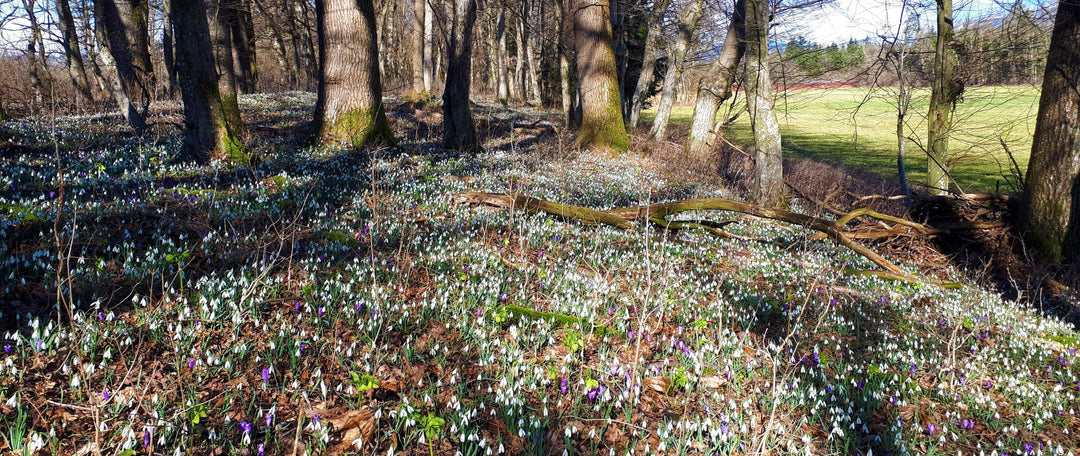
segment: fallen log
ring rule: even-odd
[[[631,229],[636,226],[634,222],[646,222],[664,229],[674,230],[693,228],[699,228],[718,236],[725,236],[723,225],[715,222],[687,221],[673,221],[668,218],[687,211],[729,211],[799,225],[822,233],[827,237],[859,254],[891,274],[886,277],[907,282],[916,282],[916,278],[867,247],[857,243],[845,232],[843,225],[856,216],[868,216],[903,225],[924,234],[928,231],[921,224],[886,216],[867,210],[856,210],[839,218],[843,223],[784,210],[764,208],[753,204],[720,198],[693,199],[600,211],[583,207],[556,203],[529,196],[478,192],[467,192],[453,195],[452,199],[456,203],[474,204],[536,213],[541,212],[590,224],[603,224],[625,229]]]

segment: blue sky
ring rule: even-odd
[[[852,38],[858,40],[868,37],[877,37],[880,33],[895,34],[901,17],[903,0],[836,0],[835,2],[818,10],[807,12],[798,12],[799,16],[778,25],[776,33],[790,37],[800,35],[820,44],[843,43]],[[968,18],[992,15],[1003,11],[1003,7],[991,0],[953,0],[957,24],[962,23]],[[928,22],[925,29],[934,30],[934,4],[931,0],[928,7],[924,7],[923,21]],[[1025,4],[1033,6],[1039,3],[1033,0],[1024,0]],[[1012,0],[1001,0],[1007,5]]]

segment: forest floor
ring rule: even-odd
[[[698,197],[742,198],[741,176],[681,160],[675,143],[639,141],[623,156],[571,150],[572,135],[545,112],[476,106],[487,152],[473,155],[442,150],[439,111],[392,103],[389,113],[401,146],[363,152],[305,146],[298,135],[315,102],[309,93],[244,96],[242,106],[257,164],[174,165],[180,112],[174,104],[159,106],[152,139],[132,138],[117,115],[14,120],[0,125],[0,444],[0,454],[607,454],[1080,454],[1080,337],[1073,326],[1075,296],[1029,296],[1019,284],[1009,297],[994,289],[1002,283],[916,235],[864,242],[920,279],[909,283],[846,272],[874,268],[868,260],[804,228],[733,213],[687,214],[721,223],[743,239],[720,239],[695,231],[624,230],[533,214],[454,204],[453,195],[468,191],[507,192],[600,209]],[[788,163],[796,210],[821,215],[819,204],[872,204],[883,211],[896,202],[836,193],[834,186],[800,187],[800,183],[825,181],[864,195],[886,191],[853,174],[810,163]],[[939,286],[944,279],[964,283],[957,289]]]

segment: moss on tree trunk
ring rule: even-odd
[[[618,83],[616,61],[613,46],[609,4],[607,0],[576,0],[574,18],[577,68],[579,80],[579,90],[582,106],[582,120],[576,143],[577,147],[589,149],[621,152],[629,148],[629,138],[623,122],[622,107]]]
[[[374,8],[372,0],[317,0],[316,7],[320,60],[320,73],[315,119],[316,133],[320,142],[329,143],[344,141],[356,148],[371,146],[387,146],[396,144],[382,102],[382,88],[378,62],[379,56]]]

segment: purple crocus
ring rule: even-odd
[[[151,440],[151,434],[152,432],[150,428],[147,428],[144,433],[143,442],[144,448],[149,448]]]
[[[240,421],[239,425],[240,431],[246,435],[250,434],[252,430],[252,426],[251,422],[247,421]]]
[[[265,444],[261,443],[257,446],[257,456],[264,456],[264,449],[265,451],[264,445]]]
[[[270,374],[270,370],[267,366],[262,369],[262,378],[264,383],[268,382]]]
[[[108,401],[110,399],[110,395],[107,389],[105,390],[103,390],[103,397],[104,401]]]
[[[933,436],[935,432],[936,432],[938,428],[939,427],[932,423],[928,424],[927,425],[927,430],[929,435]]]
[[[1034,450],[1034,445],[1031,443],[1024,443],[1023,446],[1024,451],[1029,454],[1033,452]]]
[[[568,393],[568,383],[567,378],[563,377],[560,382],[560,393],[564,395]]]
[[[196,362],[194,359],[189,359],[188,362],[189,370],[193,370],[195,366]]]
[[[265,421],[266,421],[266,427],[268,428],[272,427],[273,419],[273,413],[271,412],[272,413],[267,413]]]
[[[12,351],[12,346],[9,344],[5,344],[3,348],[5,353],[6,354],[10,354]]]

